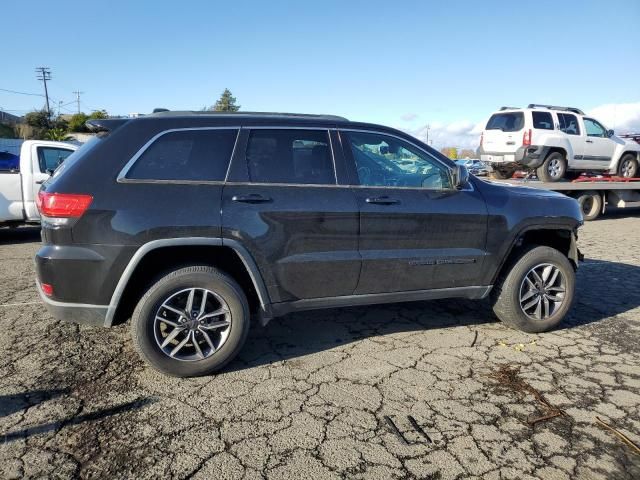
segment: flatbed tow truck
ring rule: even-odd
[[[544,182],[524,176],[524,178],[512,178],[508,180],[498,180],[492,179],[491,181],[555,191],[574,198],[580,203],[585,221],[594,220],[605,213],[606,207],[610,206],[619,208],[640,207],[640,178],[625,178],[606,175],[583,175],[572,181]]]

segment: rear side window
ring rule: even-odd
[[[562,131],[567,134],[574,135],[580,135],[580,130],[577,119],[576,115],[559,113],[556,115],[558,116],[559,128]]]
[[[237,128],[236,129],[189,130],[169,132],[163,135],[150,145],[134,163],[126,174],[126,179],[147,180],[201,181],[224,181],[237,135]]]
[[[551,113],[547,112],[537,112],[532,112],[533,126],[535,129],[539,129],[552,130],[554,129],[553,121]]]
[[[522,112],[507,112],[503,113],[498,113],[491,116],[486,126],[486,130],[501,130],[504,132],[513,132],[521,130],[524,125],[524,116]]]
[[[336,184],[328,132],[325,130],[294,130],[278,129],[276,130],[253,130],[249,137],[246,156],[250,181],[259,183],[318,184]]]
[[[0,172],[15,172],[19,170],[19,156],[13,154],[8,152],[0,152]]]
[[[48,147],[37,147],[37,153],[40,171],[41,173],[52,172],[56,170],[58,166],[60,166],[66,158],[70,156],[73,152],[72,150]]]

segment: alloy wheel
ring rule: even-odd
[[[536,320],[545,320],[553,315],[560,309],[566,298],[566,284],[564,276],[558,267],[551,264],[545,263],[533,267],[525,276],[520,287],[519,300],[522,311],[530,318]]]
[[[550,160],[548,165],[547,170],[549,174],[552,178],[558,178],[561,172],[561,167],[560,160],[559,160],[555,158]]]
[[[623,178],[624,177],[631,177],[633,170],[633,161],[631,160],[625,160],[622,165],[622,169],[621,169]]]
[[[232,320],[230,310],[224,299],[214,292],[203,288],[189,288],[174,293],[164,300],[155,313],[154,324],[154,334],[157,345],[164,354],[173,359],[183,361],[196,361],[208,358],[221,348],[228,338]]]

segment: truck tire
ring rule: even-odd
[[[617,174],[621,177],[628,178],[633,178],[637,176],[638,170],[638,162],[635,155],[628,153],[623,155],[620,161]]]
[[[545,159],[543,163],[536,169],[536,173],[539,179],[544,182],[556,182],[563,179],[567,170],[567,161],[563,154],[559,152],[551,152]]]
[[[249,330],[250,312],[246,296],[240,286],[232,278],[216,269],[208,266],[189,266],[169,273],[152,285],[138,303],[132,317],[131,331],[135,348],[144,361],[152,367],[166,374],[178,377],[190,377],[210,374],[220,369],[235,357],[243,346]]]
[[[596,191],[586,191],[581,193],[576,198],[581,208],[584,220],[587,221],[592,221],[599,217],[602,212],[603,200],[602,196]]]
[[[492,291],[491,298],[494,312],[501,321],[510,327],[530,333],[537,333],[549,330],[561,322],[571,307],[574,299],[575,287],[575,270],[566,256],[556,249],[545,246],[531,246],[510,262],[505,268]]]
[[[502,167],[500,168],[496,167],[492,167],[492,171],[489,174],[490,177],[495,179],[504,180],[512,178],[513,174],[515,173],[516,169],[512,167]]]

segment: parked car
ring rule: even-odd
[[[64,160],[78,148],[74,145],[60,142],[33,140],[26,141],[21,145],[19,157],[6,153],[0,156],[0,225],[37,222],[41,219],[36,206],[36,197],[41,185]]]
[[[617,137],[597,120],[586,115],[578,108],[531,104],[526,108],[503,107],[491,116],[481,136],[481,160],[490,164],[496,178],[510,178],[517,169],[535,170],[539,179],[545,182],[555,182],[579,172],[604,172],[628,178],[637,176],[640,157],[640,144]]]
[[[134,119],[93,120],[87,123],[102,133],[62,165],[44,185],[39,195],[43,244],[36,256],[37,286],[49,311],[58,318],[108,327],[130,318],[133,341],[142,358],[160,371],[177,376],[205,375],[221,368],[238,354],[247,336],[251,317],[265,326],[270,318],[310,309],[444,298],[490,299],[497,316],[508,325],[531,333],[555,327],[569,311],[575,294],[575,273],[580,255],[575,241],[582,217],[578,202],[561,194],[482,181],[414,137],[389,127],[349,121],[340,117],[279,114],[165,112]],[[410,157],[415,166],[403,168]]]
[[[455,161],[457,164],[462,165],[472,174],[478,176],[485,176],[488,174],[488,170],[487,165],[483,162],[477,159],[460,159]]]

